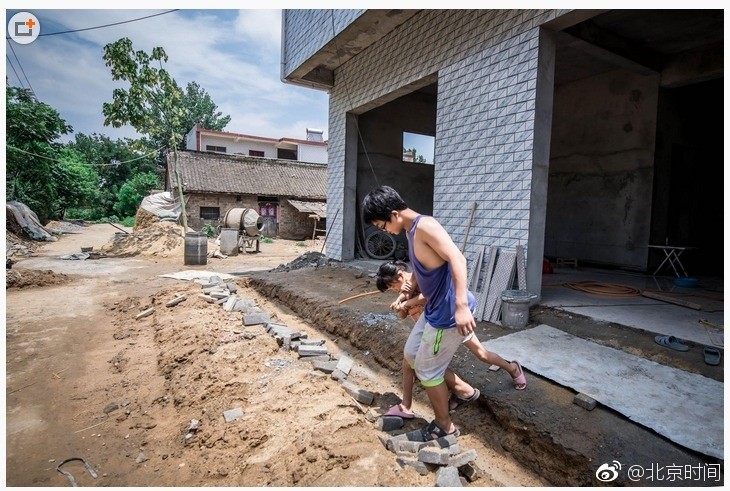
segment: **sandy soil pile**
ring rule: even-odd
[[[178,256],[184,256],[184,239],[181,227],[175,223],[164,221],[157,221],[142,229],[129,234],[116,233],[113,239],[102,247],[102,251],[111,256],[125,257],[138,255],[163,257]]]
[[[62,284],[70,281],[70,276],[60,273],[55,273],[51,270],[12,269],[6,271],[6,289],[13,288],[39,287]]]
[[[275,272],[291,271],[303,268],[325,266],[331,263],[333,261],[317,251],[308,251],[292,261],[286,264],[283,264],[272,270]]]
[[[52,233],[57,234],[80,233],[86,228],[82,225],[68,221],[49,221],[44,227]]]
[[[154,214],[140,207],[137,211],[135,218],[135,222],[133,227],[133,231],[137,232],[150,227],[160,221],[158,217]]]

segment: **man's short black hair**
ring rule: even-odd
[[[370,224],[375,220],[389,221],[391,216],[392,211],[399,211],[407,208],[406,204],[398,193],[390,186],[384,185],[370,191],[363,200],[362,211],[363,220],[366,224]]]
[[[394,260],[381,264],[376,275],[376,286],[380,292],[386,291],[393,282],[397,280],[399,271],[408,271],[406,263],[399,260]]]

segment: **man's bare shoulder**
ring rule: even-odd
[[[432,235],[436,233],[440,233],[445,230],[441,224],[432,216],[423,216],[419,222],[418,221],[417,230],[424,232],[429,235]]]

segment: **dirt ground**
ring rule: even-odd
[[[293,309],[276,294],[261,293],[242,272],[269,270],[322,247],[322,240],[299,242],[279,240],[260,246],[262,252],[209,260],[207,266],[184,266],[180,245],[166,233],[161,240],[171,241],[148,256],[130,253],[129,237],[124,238],[124,257],[114,256],[115,248],[108,243],[120,230],[104,224],[89,226],[39,247],[33,256],[20,257],[6,276],[6,484],[10,486],[70,486],[68,478],[55,469],[67,458],[83,458],[99,475],[94,480],[78,460],[63,465],[80,486],[434,486],[434,471],[422,477],[412,467],[401,468],[378,437],[383,434],[362,410],[384,409],[399,400],[401,340],[384,336],[374,350],[360,349],[356,329],[338,334],[336,324],[357,309],[378,334],[378,321],[389,315],[384,297],[376,295],[342,309],[310,313]],[[313,370],[311,363],[280,347],[261,325],[243,326],[240,313],[231,313],[200,298],[201,284],[158,276],[191,269],[234,274],[239,296],[251,299],[276,322],[307,333],[309,339],[323,339],[330,353],[355,359],[355,366],[348,380],[376,395],[371,408],[357,404],[330,375]],[[476,449],[481,476],[469,486],[541,486],[551,484],[473,426],[466,426],[458,442],[463,449]],[[284,271],[276,273],[283,283],[292,283],[331,304],[342,297],[374,289],[367,276],[356,278],[352,271],[332,269],[338,273],[317,276]],[[469,420],[495,425],[500,414],[484,414],[476,405],[461,410],[456,424]],[[405,429],[421,427],[433,417],[423,392],[417,390],[415,409],[418,416]],[[60,256],[79,252],[82,246],[109,254],[94,260],[60,260]],[[243,416],[226,424],[223,412],[240,407]],[[167,308],[167,301],[184,293],[188,300]],[[506,374],[495,375],[495,387],[507,387]],[[407,333],[409,326],[391,316],[399,333]],[[154,307],[154,314],[137,320],[138,313]]]

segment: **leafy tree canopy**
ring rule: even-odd
[[[195,82],[189,82],[184,91],[163,66],[169,58],[162,47],[154,47],[150,55],[143,51],[135,51],[130,38],[122,38],[117,41],[106,45],[103,56],[106,66],[110,67],[113,80],[122,80],[129,83],[129,88],[125,89],[119,88],[114,90],[112,103],[103,103],[104,124],[119,127],[129,124],[146,137],[158,148],[184,148],[184,136],[197,122],[207,129],[222,130],[230,120],[230,116],[223,116],[207,92]]]
[[[6,87],[6,185],[7,199],[22,201],[34,211],[42,222],[47,221],[58,207],[57,199],[63,185],[55,182],[60,172],[58,157],[61,144],[56,141],[59,137],[72,131],[72,127],[63,120],[55,109],[32,96],[24,89],[16,87]]]

